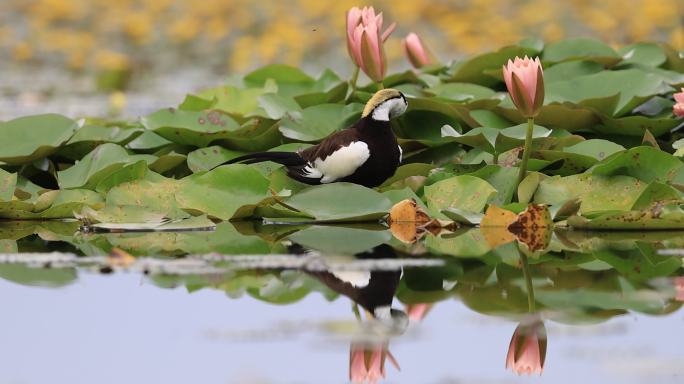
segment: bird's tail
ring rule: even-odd
[[[215,168],[222,165],[239,163],[240,164],[251,164],[270,161],[286,166],[301,166],[306,164],[306,161],[298,154],[294,152],[259,152],[236,157],[214,167]]]

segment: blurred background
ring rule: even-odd
[[[0,119],[45,112],[59,112],[73,117],[117,113],[125,117],[133,117],[180,102],[185,94],[224,82],[227,77],[243,74],[261,65],[278,62],[298,66],[315,75],[328,66],[344,77],[350,74],[352,66],[348,59],[344,39],[345,11],[351,7],[366,5],[357,1],[278,0],[1,0],[0,5]],[[670,42],[676,49],[684,50],[684,0],[591,1],[587,0],[542,1],[464,0],[399,1],[379,0],[368,4],[383,12],[386,25],[396,20],[398,26],[386,46],[391,71],[409,68],[401,47],[401,39],[410,31],[418,33],[442,61],[447,62],[461,57],[491,50],[527,37],[537,37],[549,42],[568,37],[589,36],[601,39],[617,47],[634,41],[653,40]]]

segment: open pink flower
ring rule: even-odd
[[[436,61],[434,57],[417,34],[410,32],[402,42],[407,57],[414,68],[419,68],[436,63]]]
[[[684,88],[681,88],[681,92],[677,93],[674,94],[675,105],[673,107],[673,112],[676,116],[680,117],[684,117]]]
[[[529,59],[526,55],[523,60],[516,56],[514,60],[509,60],[507,64],[503,66],[503,75],[509,93],[516,107],[524,116],[528,118],[536,116],[543,105],[544,95],[543,69],[539,58]]]
[[[399,370],[399,367],[396,361],[389,351],[387,344],[381,344],[368,346],[361,344],[356,344],[352,343],[350,349],[350,365],[349,372],[351,383],[362,383],[367,384],[376,383],[385,377],[385,371],[384,366],[386,358],[389,358],[391,363]]]
[[[532,322],[519,324],[514,333],[510,342],[508,352],[506,363],[506,368],[510,369],[519,375],[524,374],[530,375],[534,373],[542,374],[545,360],[547,341],[546,331],[543,323],[540,319],[536,319]]]
[[[373,7],[365,7],[361,9],[354,7],[347,12],[347,24],[346,28],[347,46],[350,55],[353,60],[373,81],[380,82],[384,77],[387,67],[387,62],[383,44],[396,27],[396,23],[393,23],[382,33],[383,17],[382,13],[376,14]]]

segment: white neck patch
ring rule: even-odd
[[[375,108],[372,113],[372,119],[379,121],[389,121],[389,119],[398,116],[402,114],[407,110],[407,106],[402,97],[396,97],[388,100],[382,103]]]
[[[350,284],[356,288],[362,288],[368,286],[370,281],[371,275],[370,271],[339,270],[330,270],[331,274],[342,281]]]

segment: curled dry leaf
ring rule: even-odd
[[[526,210],[519,214],[516,221],[509,225],[508,230],[516,236],[518,241],[526,245],[530,251],[534,252],[546,248],[550,240],[553,224],[550,213],[547,206],[542,204],[530,204]]]
[[[404,199],[393,206],[389,213],[388,222],[389,224],[396,223],[409,223],[424,224],[430,221],[431,219],[427,213],[423,209],[419,207],[414,199]]]
[[[428,232],[437,235],[445,229],[451,229],[455,223],[444,223],[436,219],[432,219],[421,207],[419,207],[414,199],[405,199],[395,204],[390,211],[387,221],[394,237],[405,243],[414,243]]]
[[[549,242],[553,224],[548,208],[544,205],[538,204],[530,204],[527,209],[518,215],[510,211],[491,205],[490,205],[485,214],[480,225],[483,234],[489,245],[493,248],[516,240],[525,245],[532,252],[545,249]]]
[[[509,231],[508,227],[518,219],[518,216],[512,212],[490,204],[480,224],[481,230],[482,233],[490,247],[493,249],[501,245],[515,241],[516,237],[513,233]]]

